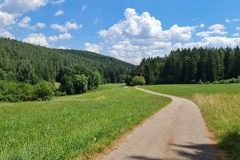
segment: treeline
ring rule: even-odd
[[[4,38],[0,38],[0,80],[23,82],[35,84],[43,80],[45,81],[52,82],[58,81],[57,77],[59,77],[60,71],[66,68],[74,69],[76,67],[80,67],[92,72],[97,71],[99,72],[102,78],[102,83],[118,83],[123,82],[126,76],[135,66],[131,64],[121,61],[117,59],[101,55],[93,52],[73,50],[53,49],[48,48],[34,45]]]
[[[218,49],[212,48],[201,48],[185,49],[173,51],[167,56],[163,57],[164,58],[159,57],[153,58],[143,59],[135,74],[142,76],[146,79],[146,84],[188,84],[192,83],[205,82],[210,83],[220,81],[226,79],[237,78],[240,74],[240,51],[239,46],[235,48],[228,48],[224,49],[222,48]]]
[[[34,85],[33,85],[26,83],[15,82],[11,81],[9,82],[1,80],[0,81],[0,101],[8,101],[12,102],[25,101],[34,101],[36,100],[41,101],[50,100],[54,95],[55,88],[51,83],[47,82],[40,82]]]
[[[0,37],[0,101],[24,101],[45,100],[49,100],[55,95],[65,95],[80,94],[97,88],[100,84],[107,83],[123,83],[126,77],[135,67],[134,65],[121,61],[117,59],[101,55],[93,52],[72,50],[54,49],[34,45]],[[60,88],[55,88],[55,82],[60,82]]]

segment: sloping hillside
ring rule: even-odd
[[[134,65],[127,63],[111,57],[101,55],[93,52],[73,50],[53,49],[48,48],[34,45],[4,38],[0,38],[0,79],[5,80],[14,80],[19,81],[19,75],[20,77],[24,74],[28,73],[32,73],[40,79],[48,81],[55,81],[58,74],[61,69],[68,68],[73,68],[75,67],[91,71],[98,70],[102,77],[105,82],[120,82],[124,79],[125,75],[133,69]]]

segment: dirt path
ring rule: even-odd
[[[153,92],[139,88],[136,88],[142,91],[161,96],[165,96],[170,98],[173,100],[171,104],[163,109],[154,116],[148,120],[142,125],[138,127],[128,136],[116,148],[103,158],[105,160],[122,160],[126,159],[139,160],[197,160],[213,160],[217,159],[214,154],[212,147],[211,141],[208,137],[208,132],[199,109],[192,101],[186,99],[173,96],[165,95]]]

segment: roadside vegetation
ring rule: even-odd
[[[203,115],[210,130],[214,135],[216,140],[221,148],[228,153],[230,157],[237,160],[240,156],[240,111],[240,84],[206,84],[204,85],[161,85],[145,86],[141,88],[143,88],[151,90],[156,92],[183,97],[193,100],[200,108]]]
[[[152,95],[130,88],[126,88],[119,84],[109,84],[101,86],[96,90],[91,91],[85,94],[60,97],[55,97],[52,101],[40,102],[3,103],[0,103],[0,159],[55,159],[90,158],[95,153],[100,153],[110,145],[115,140],[148,117],[170,102],[171,100],[167,98]]]

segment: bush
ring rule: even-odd
[[[133,80],[132,76],[127,75],[125,79],[125,82],[127,86],[131,86],[132,84],[132,80]]]
[[[144,78],[145,77],[139,76],[135,76],[134,78],[133,76],[132,83],[133,86],[139,85],[143,86],[141,85],[145,85],[146,82]]]
[[[75,75],[74,80],[74,87],[75,93],[79,94],[87,92],[88,86],[88,78],[83,74],[79,75]]]
[[[37,84],[36,84],[34,89],[34,93],[36,97],[37,100],[38,98],[44,101],[49,100],[53,97],[54,93],[52,89],[51,84],[47,82],[41,82]]]
[[[199,84],[204,84],[202,80],[200,80],[196,83]]]

